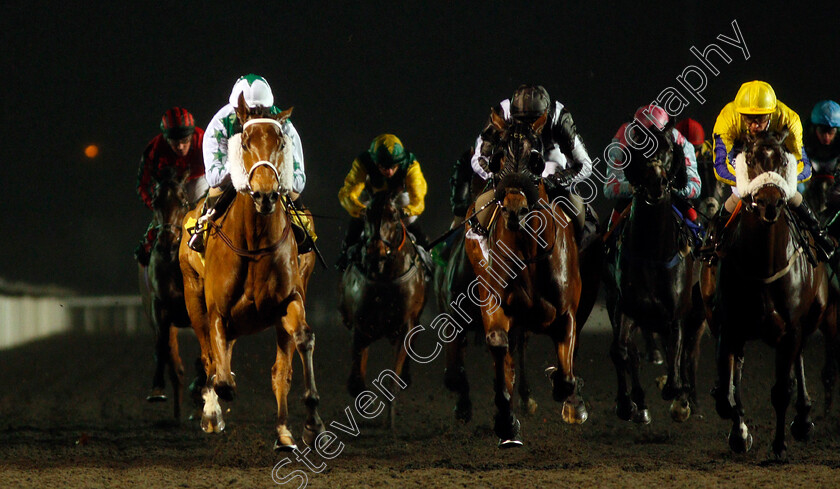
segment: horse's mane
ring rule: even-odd
[[[519,173],[507,173],[500,181],[496,187],[494,196],[497,201],[503,201],[507,189],[512,188],[519,188],[526,197],[529,207],[535,205],[539,199],[539,190],[531,174]]]
[[[688,175],[685,163],[685,153],[682,145],[677,143],[674,139],[672,128],[673,124],[669,122],[662,130],[651,130],[657,144],[657,151],[649,157],[645,156],[645,150],[628,147],[630,158],[624,170],[625,178],[633,185],[638,185],[642,179],[644,164],[654,156],[668,152],[672,154],[670,168],[668,173],[672,188],[681,190],[688,184]]]
[[[368,219],[375,222],[380,222],[385,213],[385,209],[391,202],[395,196],[393,193],[386,191],[378,192],[373,195],[371,200],[367,206],[367,210],[366,212]]]

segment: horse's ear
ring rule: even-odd
[[[244,124],[247,120],[249,113],[249,109],[245,100],[244,93],[240,93],[235,110],[237,117],[239,120],[240,124]]]
[[[790,132],[789,128],[786,124],[781,130],[779,134],[779,139],[780,143],[784,143],[784,142],[787,138]]]
[[[530,125],[535,134],[539,135],[543,129],[547,120],[547,110],[535,121]]]
[[[505,121],[504,117],[497,113],[497,111],[493,108],[491,108],[490,121],[494,128],[501,132],[505,130],[507,126],[507,122]]]
[[[275,120],[282,123],[286,121],[291,115],[294,107],[291,107],[274,116]]]

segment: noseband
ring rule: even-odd
[[[270,168],[274,176],[278,186],[280,182],[280,176],[276,166],[267,160],[261,160],[252,165],[252,166],[248,173],[247,189],[249,193],[253,193],[250,182],[256,169],[263,166]],[[282,125],[276,120],[268,118],[257,118],[255,119],[251,119],[245,122],[243,126],[243,131],[252,125],[259,124],[273,124],[280,132],[282,135]]]

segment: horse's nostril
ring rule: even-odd
[[[279,192],[275,191],[274,191],[270,193],[269,198],[272,203],[277,201],[279,197]]]
[[[262,193],[258,191],[253,191],[251,195],[256,200],[260,200],[262,196]]]

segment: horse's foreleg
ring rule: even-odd
[[[174,391],[174,417],[180,420],[181,405],[183,400],[184,382],[184,367],[179,353],[178,332],[178,328],[174,326],[170,326],[169,331],[169,370],[170,378]]]
[[[814,427],[814,425],[810,418],[810,414],[812,403],[807,391],[805,374],[804,369],[804,360],[801,352],[795,363],[795,370],[797,385],[797,396],[796,407],[797,413],[791,425],[791,432],[794,438],[798,441],[807,441]]]
[[[162,402],[168,400],[165,391],[165,380],[164,373],[170,358],[169,331],[170,323],[169,319],[165,313],[160,309],[159,301],[154,300],[153,313],[153,321],[156,327],[156,336],[154,356],[155,366],[152,389],[146,399],[149,402]]]
[[[296,348],[303,364],[304,386],[304,392],[303,401],[307,411],[307,418],[304,424],[303,437],[304,443],[311,446],[317,436],[325,429],[317,409],[319,404],[319,396],[316,385],[314,373],[314,362],[313,358],[315,345],[315,335],[305,320],[305,311],[302,297],[298,294],[296,298],[290,303],[282,320],[283,328],[293,337]]]
[[[519,342],[517,340],[516,350],[519,376],[517,377],[518,391],[520,399],[520,404],[524,412],[529,415],[534,414],[537,408],[537,404],[531,396],[531,390],[527,378],[526,369],[525,352],[528,339],[525,333],[524,328],[520,328]]]
[[[684,323],[686,327],[684,338],[682,369],[682,378],[689,402],[689,412],[702,417],[697,397],[696,378],[702,338],[705,330],[705,308],[699,290],[699,285],[694,286],[692,313]]]
[[[741,402],[740,385],[743,363],[743,341],[736,343],[731,340],[726,332],[721,327],[716,352],[716,357],[718,377],[717,384],[712,390],[712,394],[716,402],[716,410],[723,419],[731,419],[733,423],[728,438],[730,448],[737,453],[742,453],[747,451],[751,448],[753,439],[744,420],[744,412]]]
[[[776,415],[776,426],[774,439],[772,445],[773,452],[777,459],[786,460],[786,443],[785,439],[786,421],[786,412],[792,396],[793,386],[792,370],[799,353],[799,340],[789,333],[783,337],[776,347],[775,369],[776,381],[771,390],[771,399]]]
[[[366,376],[369,347],[371,341],[369,337],[359,332],[359,329],[354,329],[351,351],[352,362],[351,365],[351,372],[347,382],[348,393],[354,398],[367,389],[366,380]]]
[[[512,404],[512,395],[515,378],[514,363],[509,351],[509,335],[507,330],[502,327],[492,327],[487,333],[486,340],[494,362],[494,400],[497,410],[494,422],[494,430],[499,439],[499,448],[507,448],[521,446],[522,442],[520,438],[520,424],[513,413]]]
[[[401,335],[395,347],[395,351],[394,372],[400,381],[395,378],[388,377],[389,383],[387,386],[383,386],[390,395],[385,397],[389,400],[389,406],[388,417],[390,421],[390,427],[394,435],[396,435],[396,393],[403,388],[407,388],[409,383],[405,376],[408,371],[410,362],[407,362],[408,352],[405,343],[405,335]],[[408,346],[413,349],[415,336],[412,336]],[[410,324],[406,331],[412,330],[415,324]]]
[[[467,337],[468,331],[465,329],[459,333],[457,337],[452,341],[446,344],[446,367],[444,375],[444,382],[447,389],[457,393],[458,397],[454,411],[456,419],[465,422],[470,422],[472,415],[472,405],[469,394],[470,389],[465,368],[465,352],[468,340]]]
[[[629,370],[629,350],[628,346],[632,340],[630,336],[632,322],[619,312],[615,311],[611,317],[612,319],[613,340],[610,349],[610,356],[615,366],[617,377],[616,414],[621,420],[629,421],[637,411],[637,407],[631,399],[628,392],[627,377]]]
[[[294,438],[288,427],[288,404],[287,400],[292,380],[292,359],[295,346],[292,337],[284,330],[277,327],[276,356],[272,369],[272,389],[274,393],[277,405],[276,426],[276,437],[274,449],[280,451],[290,451],[296,448]]]
[[[576,316],[574,311],[568,311],[562,316],[565,321],[565,329],[562,324],[555,325],[554,339],[558,362],[558,369],[551,373],[553,388],[553,400],[563,402],[562,415],[563,421],[569,424],[581,424],[589,418],[584,402],[579,394],[579,385],[574,373],[574,358],[577,347],[577,331]]]
[[[666,360],[668,377],[661,393],[663,400],[672,400],[679,396],[682,388],[680,372],[681,368],[682,344],[683,340],[682,335],[682,320],[677,319],[668,326],[668,331],[665,343],[666,345]]]
[[[235,343],[227,338],[227,325],[225,320],[218,314],[211,314],[209,323],[210,335],[210,344],[212,359],[215,369],[215,373],[209,377],[210,382],[216,393],[220,398],[230,402],[235,398],[236,388],[235,380],[231,371],[231,358],[233,343]]]

